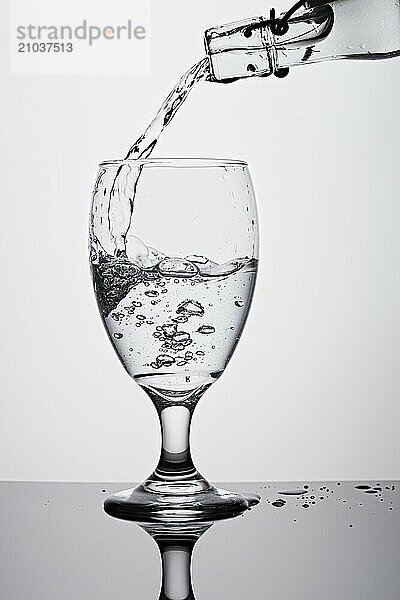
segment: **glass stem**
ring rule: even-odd
[[[179,496],[183,494],[193,494],[200,492],[209,491],[212,487],[210,483],[202,477],[193,464],[190,449],[190,429],[192,417],[197,404],[209,385],[182,394],[180,399],[175,393],[173,402],[171,392],[168,396],[164,393],[149,387],[145,388],[155,407],[159,416],[162,436],[161,453],[158,465],[155,471],[142,485],[146,491]]]
[[[199,477],[192,460],[190,449],[190,428],[192,416],[192,411],[187,406],[179,405],[165,407],[158,411],[161,425],[162,441],[161,453],[158,465],[154,475],[161,480],[184,481],[195,479]]]

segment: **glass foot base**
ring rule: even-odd
[[[216,488],[210,485],[208,489],[191,494],[162,493],[148,490],[143,484],[134,489],[125,490],[107,497],[104,502],[104,509],[107,514],[116,518],[138,522],[167,521],[214,521],[231,518],[239,515],[259,503],[261,497],[256,494],[239,494]]]

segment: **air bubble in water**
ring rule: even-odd
[[[272,505],[273,506],[279,508],[284,507],[286,505],[286,501],[282,499],[279,499],[271,503]]]
[[[188,321],[188,317],[184,316],[179,316],[173,319],[173,321],[177,323],[186,323]]]
[[[133,315],[135,312],[136,308],[138,308],[142,306],[142,303],[137,301],[132,301],[132,302],[129,306],[125,306],[124,308],[127,312],[129,315]]]
[[[203,265],[209,262],[211,262],[207,257],[200,255],[191,255],[186,257],[187,260],[193,263]]]
[[[189,315],[203,316],[205,311],[202,305],[198,301],[194,300],[190,300],[188,299],[178,305],[176,312],[178,314],[185,313]]]
[[[214,333],[215,333],[215,329],[213,326],[207,325],[203,325],[197,329],[197,332],[203,334],[208,335]]]
[[[111,315],[112,319],[119,323],[121,323],[121,322],[125,316],[124,313],[118,312],[114,313],[111,313]]]
[[[198,268],[192,263],[187,260],[179,258],[165,258],[158,266],[159,271],[163,276],[170,277],[176,277],[189,278],[193,277],[198,274]]]
[[[168,367],[172,365],[175,361],[175,360],[172,356],[166,355],[159,355],[156,359],[156,363],[158,368],[163,367]]]
[[[179,332],[174,335],[174,342],[186,345],[189,341],[190,343],[191,339],[189,333],[185,332]]]
[[[167,338],[171,338],[174,337],[177,332],[178,332],[176,324],[165,324],[167,325],[163,325],[161,328],[164,334]]]
[[[118,340],[123,338],[123,334],[121,333],[116,332],[116,333],[113,334],[113,337]]]

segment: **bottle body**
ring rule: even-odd
[[[260,17],[208,30],[205,36],[206,49],[210,60],[210,66],[213,80],[222,82],[238,78],[276,74],[294,66],[330,60],[349,59],[376,59],[389,58],[400,55],[400,8],[398,0],[335,0],[328,3],[323,0],[310,0],[287,20],[287,31],[281,32],[274,26],[284,15],[275,20]]]

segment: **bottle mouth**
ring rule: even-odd
[[[112,167],[126,165],[148,167],[190,168],[207,168],[242,167],[246,167],[249,165],[245,161],[233,159],[207,158],[198,158],[183,157],[179,158],[158,158],[136,159],[107,160],[100,163],[99,167]]]

